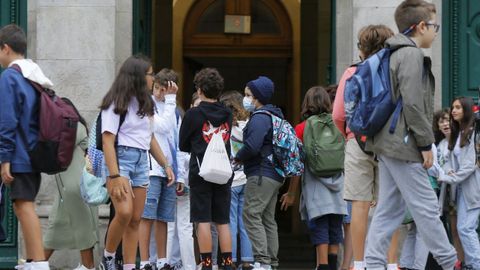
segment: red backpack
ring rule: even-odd
[[[53,90],[45,88],[39,84],[30,80],[26,79],[39,94],[40,103],[39,110],[39,136],[38,141],[33,149],[29,149],[25,132],[20,129],[20,134],[29,154],[32,167],[35,171],[50,174],[55,174],[66,170],[69,166],[72,160],[76,141],[77,126],[79,121],[79,116],[74,107],[57,96]],[[17,65],[13,65],[12,68],[21,73],[21,68]]]

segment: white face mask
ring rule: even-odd
[[[252,97],[244,97],[243,100],[243,105],[246,110],[250,112],[253,112],[255,110],[255,106],[254,106]]]

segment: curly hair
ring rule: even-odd
[[[159,84],[162,86],[166,87],[169,80],[173,82],[178,83],[179,79],[179,77],[177,73],[173,70],[165,68],[164,68],[157,73],[154,78],[154,82]]]
[[[204,68],[197,73],[194,78],[194,83],[196,90],[200,89],[207,98],[216,99],[220,96],[224,88],[224,80],[216,68]]]

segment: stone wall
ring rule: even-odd
[[[403,0],[384,0],[380,1],[374,0],[336,0],[336,15],[337,19],[336,28],[337,58],[337,65],[336,69],[337,79],[338,81],[346,68],[351,64],[359,61],[357,46],[357,36],[358,32],[361,28],[370,24],[384,24],[391,28],[396,34],[398,31],[394,19],[394,13],[396,8]],[[435,104],[438,109],[441,105],[441,79],[442,81],[441,66],[442,51],[441,48],[441,31],[440,31],[431,49],[425,50],[425,54],[432,56],[433,65],[432,69],[436,79],[436,87]],[[436,5],[437,11],[437,23],[441,23],[441,16],[442,12],[441,5],[442,0],[429,0]]]
[[[33,0],[28,2],[28,57],[34,59],[42,68],[44,72],[55,84],[54,88],[59,95],[70,98],[76,105],[80,112],[90,123],[98,112],[98,106],[103,96],[108,90],[121,63],[131,54],[132,46],[132,0]],[[58,187],[52,177],[44,176],[40,193],[37,199],[37,210],[42,219],[42,227],[46,227],[48,214]],[[54,255],[51,261],[53,266],[58,268],[73,269],[79,263],[79,253],[71,251],[61,251]],[[100,235],[103,237],[105,228],[105,219],[100,222]],[[20,257],[22,257],[23,241],[20,241]],[[100,215],[105,217],[106,209],[101,209]],[[99,239],[103,246],[103,238]]]

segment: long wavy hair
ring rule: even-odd
[[[238,121],[244,121],[250,118],[250,114],[243,106],[243,95],[241,94],[237,91],[229,91],[224,93],[220,96],[219,101],[232,111],[233,115],[233,125],[237,126],[238,125]]]
[[[136,55],[130,57],[124,62],[111,87],[103,99],[101,104],[100,109],[105,110],[109,108],[113,102],[115,108],[114,112],[120,115],[126,113],[132,98],[136,98],[139,104],[139,109],[136,114],[141,117],[154,115],[154,104],[148,89],[147,88],[146,74],[152,65],[149,59],[140,55]]]
[[[458,97],[453,100],[451,105],[450,112],[450,121],[451,133],[448,150],[452,151],[455,148],[456,142],[460,135],[460,147],[463,147],[470,143],[470,139],[474,129],[475,118],[474,117],[473,110],[474,100],[470,97]],[[462,121],[458,122],[454,120],[452,114],[453,108],[453,104],[455,101],[459,101],[463,109],[463,116]]]

